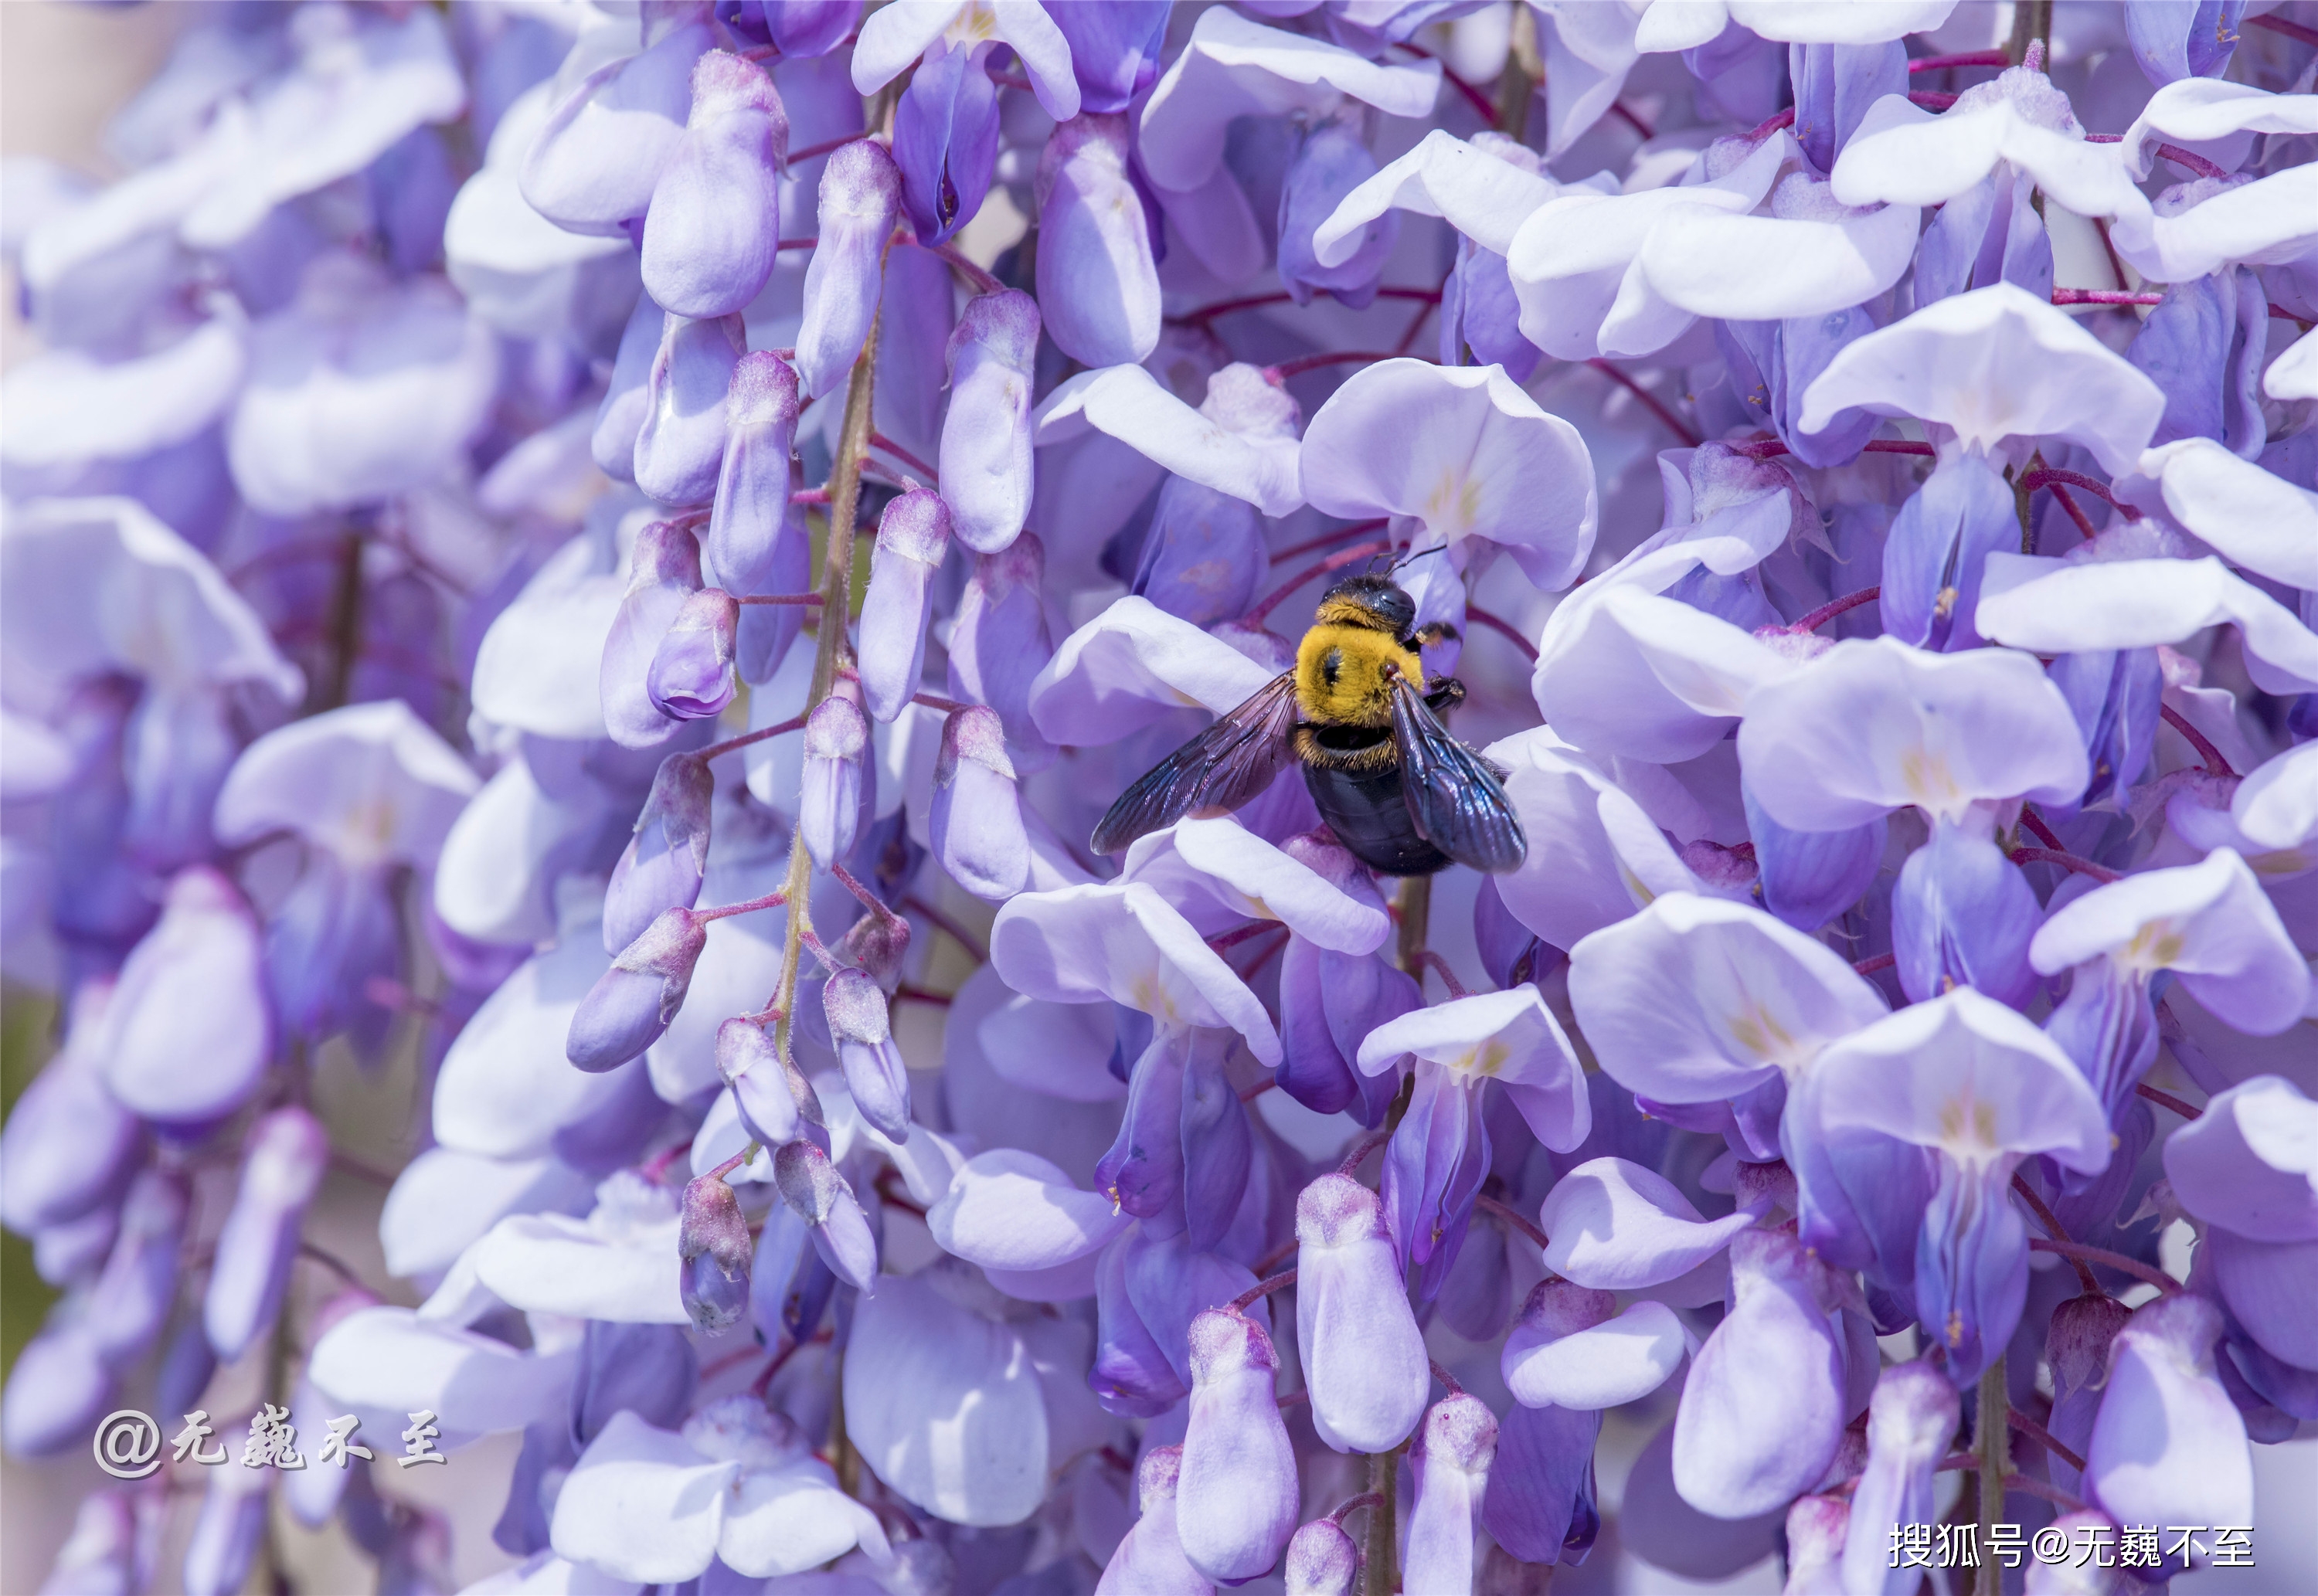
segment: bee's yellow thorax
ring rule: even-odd
[[[1325,724],[1384,727],[1391,723],[1389,688],[1383,667],[1389,662],[1421,692],[1425,685],[1418,653],[1399,644],[1392,634],[1369,627],[1324,623],[1308,630],[1298,647],[1297,665],[1297,693],[1299,709],[1306,721]]]

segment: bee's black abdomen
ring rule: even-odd
[[[1306,782],[1320,814],[1344,845],[1359,860],[1382,874],[1399,876],[1431,874],[1451,863],[1445,854],[1418,835],[1413,816],[1405,799],[1399,770],[1393,767],[1365,775],[1307,763],[1303,767]]]

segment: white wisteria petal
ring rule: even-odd
[[[655,1206],[616,1198],[602,1200],[586,1221],[560,1214],[516,1215],[501,1219],[476,1243],[470,1259],[478,1282],[517,1309],[615,1323],[685,1324],[691,1322],[682,1300],[678,1241],[679,1221],[672,1197]]]
[[[635,249],[625,237],[572,232],[542,217],[523,193],[518,175],[524,158],[550,118],[553,86],[544,82],[523,92],[502,113],[493,131],[484,166],[462,185],[444,221],[445,272],[479,318],[512,336],[539,337],[561,335],[569,327],[615,336],[633,306],[638,278]]]
[[[579,533],[547,560],[486,632],[476,656],[471,694],[475,713],[493,723],[543,737],[579,740],[599,739],[606,735],[599,684],[601,658],[626,585],[613,539],[592,532]]]
[[[454,820],[482,785],[469,766],[400,699],[331,710],[268,732],[242,751],[217,798],[214,828],[220,842],[234,847],[276,829],[292,830],[325,847],[348,866],[367,868],[394,862],[431,868]]]
[[[435,484],[463,468],[467,446],[487,422],[500,372],[498,337],[444,281],[422,277],[394,284],[377,267],[350,254],[326,255],[309,266],[294,303],[254,325],[248,377],[228,427],[228,454],[236,484],[255,508],[283,516],[353,506]]]
[[[1624,1087],[1665,1103],[1725,1100],[1763,1084],[1779,1073],[1800,1077],[1828,1044],[1884,1016],[1889,1007],[1878,991],[1828,946],[1749,905],[1683,893],[1660,895],[1639,914],[1594,933],[1571,950],[1568,986],[1577,1020],[1605,1071]]]
[[[1028,695],[1030,712],[1042,734],[1062,747],[1100,746],[1131,734],[1176,709],[1199,706],[1221,715],[1239,706],[1272,679],[1272,673],[1222,641],[1134,595],[1115,601],[1101,614],[1066,637],[1034,680]]]
[[[916,1276],[887,1278],[856,1307],[842,1383],[848,1436],[883,1482],[910,1502],[952,1523],[987,1526],[1020,1523],[1037,1510],[1047,1489],[1048,1423],[1041,1382],[1020,1334],[954,1301],[934,1272],[954,1264]]]
[[[2138,472],[2159,482],[2166,509],[2176,521],[2236,565],[2293,587],[2318,590],[2318,496],[2235,454],[2210,438],[2186,438],[2143,452]],[[2296,345],[2311,345],[2314,364],[2318,364],[2318,345],[2311,334]]]
[[[1277,1064],[1280,1056],[1279,1038],[1261,1001],[1185,918],[1152,887],[1133,882],[1018,894],[1001,910],[991,933],[991,960],[1007,984],[1023,994],[1055,1002],[1116,1001],[1135,1008],[1168,1025],[1236,1028],[1260,1062]]]
[[[1559,157],[1605,114],[1622,91],[1627,76],[1639,58],[1637,7],[1619,0],[1599,4],[1590,0],[1540,0],[1535,5],[1546,76],[1557,85],[1546,106],[1548,121],[1545,154],[1551,159]]]
[[[2231,265],[2273,265],[2304,259],[2318,241],[2318,166],[2302,164],[2251,182],[2203,179],[2161,196],[2149,214],[2119,216],[2109,235],[2116,253],[2144,277],[2157,283],[2188,282]]]
[[[1508,991],[1469,995],[1407,1012],[1371,1030],[1360,1045],[1356,1062],[1363,1073],[1381,1073],[1406,1054],[1429,1061],[1461,1081],[1498,1080],[1533,1134],[1550,1150],[1567,1153],[1583,1142],[1591,1127],[1591,1106],[1581,1067],[1569,1041],[1532,983],[1525,983]]]
[[[2237,827],[2245,836],[2266,847],[2280,849],[2296,847],[2318,833],[2318,742],[2305,742],[2264,763],[2242,780],[2232,798],[2231,813]]]
[[[379,1235],[388,1272],[401,1278],[434,1276],[446,1269],[499,1219],[511,1214],[571,1210],[588,1203],[592,1184],[552,1155],[501,1161],[437,1145],[421,1152],[399,1173],[380,1214]]]
[[[551,794],[541,786],[525,760],[516,758],[503,766],[456,816],[443,842],[434,882],[434,909],[452,929],[478,941],[516,945],[539,944],[556,934],[553,884],[608,819],[608,799],[592,784],[567,794]]]
[[[2146,219],[2150,204],[2134,185],[2112,147],[2087,142],[2065,100],[2041,75],[2015,69],[1998,80],[1966,92],[1954,105],[1936,115],[1912,105],[1903,95],[1887,95],[1870,108],[1839,155],[1830,176],[1834,198],[1850,206],[1885,202],[1924,207],[1940,204],[1978,185],[2003,161],[2029,175],[2045,193],[2076,216]]]
[[[556,1498],[551,1529],[552,1545],[558,1555],[603,1573],[647,1584],[676,1583],[697,1578],[714,1560],[730,1493],[743,1467],[738,1460],[706,1458],[678,1433],[656,1428],[629,1409],[615,1411],[571,1469]]]
[[[1663,763],[1677,763],[1704,752],[1730,733],[1756,687],[1792,674],[1800,662],[1721,618],[1606,573],[1573,592],[1548,619],[1532,679],[1532,695],[1549,724],[1566,740],[1593,753]]]
[[[313,1346],[307,1370],[307,1379],[341,1411],[356,1412],[367,1435],[391,1436],[409,1425],[409,1413],[424,1409],[436,1413],[445,1451],[486,1434],[515,1430],[552,1412],[561,1421],[578,1356],[576,1349],[526,1352],[497,1340],[421,1317],[410,1307],[380,1305],[357,1309],[332,1325]]]
[[[1525,1406],[1596,1411],[1622,1405],[1657,1391],[1673,1374],[1693,1345],[1680,1319],[1662,1301],[1644,1300],[1632,1303],[1604,1323],[1516,1350],[1520,1330],[1506,1340],[1504,1361],[1508,1390]]]
[[[1390,162],[1348,193],[1313,235],[1314,256],[1323,267],[1341,265],[1356,252],[1368,224],[1395,209],[1441,218],[1476,244],[1502,256],[1523,219],[1564,189],[1556,180],[1524,169],[1442,129],[1433,129],[1412,150]]]
[[[1920,213],[1915,206],[1896,203],[1853,210],[1832,201],[1825,186],[1796,173],[1774,190],[1769,214],[1739,215],[1701,208],[1672,208],[1653,228],[1638,259],[1656,293],[1678,309],[1706,318],[1761,320],[1817,316],[1858,305],[1889,290],[1906,271],[1916,253]]]
[[[41,354],[12,365],[0,387],[0,400],[10,418],[0,442],[0,459],[17,466],[52,466],[105,460],[130,460],[191,439],[224,415],[238,390],[247,362],[247,328],[238,315],[221,315],[206,321],[166,349],[138,358],[108,363],[68,347]]]
[[[543,1549],[519,1563],[463,1588],[459,1596],[640,1596],[644,1587],[641,1582],[622,1579],[557,1556],[552,1549]]]
[[[1544,410],[1497,367],[1444,367],[1415,359],[1392,359],[1368,365],[1341,384],[1308,423],[1301,460],[1303,494],[1316,508],[1343,517],[1408,516],[1422,525],[1419,546],[1453,546],[1469,535],[1505,547],[1534,586],[1551,592],[1573,582],[1593,549],[1598,510],[1592,461],[1575,426]]]
[[[1052,1003],[1016,995],[984,1017],[975,1031],[981,1051],[1002,1079],[1026,1089],[1074,1102],[1111,1102],[1126,1097],[1127,1086],[1110,1072],[1110,1064],[1119,1045],[1114,1014],[1097,1005]]]
[[[1039,445],[1066,442],[1089,427],[1121,441],[1174,474],[1254,505],[1267,516],[1283,516],[1306,502],[1298,481],[1298,444],[1292,431],[1268,434],[1236,431],[1179,399],[1140,365],[1118,365],[1076,375],[1056,389],[1033,417],[1034,438]]]
[[[1573,749],[1546,746],[1550,734],[1530,733],[1500,741],[1484,749],[1487,757],[1512,769],[1504,787],[1523,823],[1528,845],[1524,861],[1517,870],[1496,878],[1501,899],[1518,920],[1553,946],[1568,949],[1590,933],[1629,916],[1637,906],[1601,817],[1601,797],[1614,785]]]
[[[1105,1196],[1076,1188],[1063,1170],[1032,1152],[1016,1149],[993,1149],[966,1161],[948,1192],[929,1212],[926,1223],[937,1244],[955,1256],[987,1269],[1018,1271],[1054,1269],[1095,1253],[1134,1221]]]
[[[415,128],[455,120],[467,108],[466,86],[442,18],[427,7],[392,13],[326,6],[300,13],[291,31],[301,57],[295,69],[265,86],[252,100],[252,156],[192,207],[182,225],[183,238],[196,249],[225,249],[248,237],[279,204],[361,172]]]
[[[2089,778],[2088,758],[2066,700],[2031,656],[2005,650],[1974,650],[1954,654],[1931,653],[1885,638],[1844,641],[1792,676],[1757,689],[1738,733],[1738,753],[1751,793],[1779,825],[1803,831],[1840,830],[1868,823],[1897,808],[1914,805],[1935,816],[1959,820],[1976,802],[2021,798],[2067,802],[2081,794]]]
[[[1137,146],[1145,171],[1158,187],[1177,192],[1199,188],[1221,166],[1228,126],[1235,117],[1326,110],[1348,95],[1397,117],[1428,116],[1438,96],[1442,68],[1436,60],[1396,64],[1377,63],[1321,40],[1262,26],[1223,6],[1200,13],[1187,47],[1161,78],[1143,110]]]
[[[1203,896],[1232,916],[1275,920],[1323,948],[1354,955],[1374,952],[1390,932],[1391,919],[1370,883],[1361,895],[1342,890],[1299,860],[1257,836],[1230,816],[1185,819],[1168,829],[1137,839],[1126,855],[1125,878],[1151,883],[1185,910]]]
[[[543,216],[572,232],[622,237],[624,224],[645,216],[653,189],[683,139],[691,103],[690,78],[695,62],[714,41],[705,20],[686,22],[639,50],[640,31],[605,20],[583,31],[553,80],[553,96],[547,119],[524,155],[518,174],[522,195]]]
[[[434,1092],[434,1131],[440,1143],[493,1158],[535,1157],[551,1151],[556,1131],[616,1100],[629,1087],[626,1070],[598,1074],[574,1069],[565,1054],[566,1035],[580,1001],[609,965],[597,921],[566,922],[554,946],[528,959],[490,996],[453,1041],[439,1069]]]
[[[1747,213],[1764,202],[1784,163],[1798,154],[1791,135],[1780,130],[1716,179],[1629,193],[1566,193],[1534,210],[1515,232],[1506,254],[1523,336],[1558,359],[1582,360],[1605,354],[1649,354],[1678,336],[1693,318],[1658,296],[1635,267],[1658,224],[1672,213]]]
[[[1043,109],[1058,122],[1077,116],[1082,103],[1067,40],[1038,0],[900,0],[875,10],[864,22],[851,57],[851,75],[857,92],[867,97],[903,71],[937,41],[946,40],[951,48],[968,48],[989,40],[1010,47],[1019,58]]]
[[[1577,1166],[1554,1185],[1544,1201],[1539,1222],[1550,1240],[1543,1254],[1547,1268],[1580,1286],[1604,1290],[1637,1290],[1674,1281],[1727,1248],[1732,1237],[1752,1226],[1768,1205],[1762,1200],[1713,1221],[1706,1221],[1670,1181],[1645,1168],[1617,1157],[1600,1157]]]
[[[2054,910],[2030,943],[2029,958],[2038,972],[2052,975],[2103,956],[2136,976],[2148,977],[2169,969],[2202,1007],[2235,1028],[2254,1035],[2280,1035],[2300,1021],[2310,991],[2311,972],[2251,868],[2236,852],[2217,847],[2197,865],[2144,870],[2097,887]]]
[[[2024,460],[2035,439],[2056,439],[2084,444],[2113,475],[2124,472],[2138,459],[2164,412],[2165,396],[2154,381],[2103,345],[2074,318],[2007,282],[1945,298],[1843,347],[1808,389],[1797,425],[1805,434],[1825,430],[1842,410],[1858,408],[1882,416],[1912,416],[1952,429],[1960,444],[1988,453],[2008,444]]]
[[[1635,28],[1635,47],[1639,53],[1676,53],[1711,43],[1720,35],[1730,21],[1730,9],[1726,0],[1649,0]]]
[[[1855,0],[1728,0],[1729,19],[1768,40],[1791,43],[1866,44],[1884,42],[1941,28],[1954,11],[1959,0],[1878,0],[1877,4],[1862,5]]]
[[[2044,654],[2179,644],[2211,625],[2236,624],[2242,632],[2247,672],[2264,692],[2290,695],[2318,690],[2318,636],[2274,598],[2232,571],[2221,560],[2132,559],[2062,562],[2000,552],[1990,556],[1974,624],[1990,640]]]
[[[2269,398],[2282,401],[2318,399],[2318,330],[2305,333],[2269,365],[2264,376],[2263,390]]]
[[[2148,179],[2156,156],[2154,146],[2166,142],[2196,153],[2231,172],[2242,164],[2257,134],[2293,136],[2318,133],[2318,94],[2278,94],[2221,77],[2191,76],[2158,87],[2127,130],[2116,151],[2136,179]]]
[[[115,670],[139,677],[166,691],[188,691],[203,686],[246,683],[266,689],[284,704],[294,704],[304,692],[304,675],[279,652],[261,619],[204,556],[133,499],[106,498],[43,500],[10,507],[6,536],[0,539],[0,659],[4,659],[12,698],[22,707],[60,692],[73,679]],[[85,594],[92,602],[58,605],[57,594]]]
[[[810,1456],[775,1471],[745,1470],[731,1488],[718,1540],[718,1558],[733,1572],[753,1579],[778,1579],[817,1568],[851,1551],[857,1545],[886,1550],[885,1533],[873,1512],[840,1489],[829,1466]]]

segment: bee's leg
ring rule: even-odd
[[[1466,695],[1466,690],[1461,681],[1453,677],[1442,677],[1437,679],[1425,695],[1426,704],[1436,714],[1442,714],[1460,705]]]
[[[1413,629],[1405,641],[1410,646],[1420,649],[1445,641],[1460,641],[1462,635],[1456,627],[1445,622],[1434,621]]]

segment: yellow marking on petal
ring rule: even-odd
[[[1730,1017],[1726,1022],[1734,1039],[1753,1055],[1765,1062],[1779,1062],[1792,1054],[1797,1040],[1781,1023],[1749,997],[1742,1012]]]
[[[2147,923],[2138,928],[2122,954],[2120,962],[2134,969],[2151,971],[2169,968],[2178,962],[2185,950],[2185,934],[2170,919],[2158,919]]]
[[[1952,1309],[1945,1328],[1945,1333],[1948,1343],[1952,1348],[1960,1347],[1963,1337],[1963,1327],[1960,1312]]]
[[[1446,469],[1424,500],[1421,517],[1430,529],[1449,540],[1471,528],[1478,519],[1480,505],[1480,485],[1469,474],[1452,467]]]
[[[1945,756],[1918,746],[1901,754],[1899,760],[1901,780],[1913,802],[1933,812],[1947,812],[1956,808],[1963,796]]]

